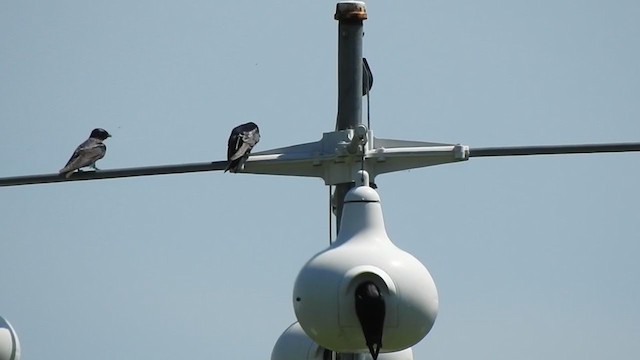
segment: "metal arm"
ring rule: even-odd
[[[370,130],[362,137],[362,124],[359,128],[326,133],[320,141],[302,144],[255,153],[250,156],[242,173],[313,177],[322,178],[327,185],[337,185],[336,206],[340,195],[346,193],[352,185],[354,173],[363,168],[369,172],[372,181],[380,174],[467,160],[471,157],[481,157],[568,154],[633,152],[640,151],[640,143],[623,143],[525,146],[471,148],[463,145],[375,138]],[[92,180],[155,175],[160,175],[225,170],[226,161],[198,163],[103,170],[74,173],[69,179],[56,173],[0,178],[0,186],[10,186],[86,180]]]
[[[612,152],[619,152],[640,151],[640,143],[608,143],[603,144],[588,144],[566,145],[552,145],[530,146],[495,147],[475,148],[470,148],[469,157],[504,156],[542,155],[559,154],[599,153]]]

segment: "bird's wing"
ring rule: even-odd
[[[106,153],[106,147],[103,143],[94,141],[90,139],[83,143],[76,149],[68,162],[60,172],[66,172],[88,166],[103,158]]]
[[[236,133],[232,133],[229,138],[228,143],[228,147],[227,158],[230,162],[231,161],[233,156],[236,154],[242,142],[242,138],[237,134]]]
[[[235,152],[229,159],[229,161],[232,161],[240,158],[247,154],[251,151],[252,146],[242,141],[239,147]]]

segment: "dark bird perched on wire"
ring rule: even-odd
[[[366,281],[357,286],[355,293],[355,306],[356,314],[361,325],[367,346],[373,359],[376,360],[382,346],[382,340],[385,317],[386,310],[385,306],[385,302],[379,289],[372,281]]]
[[[96,170],[98,170],[95,164],[97,160],[102,159],[106,153],[106,145],[102,142],[106,139],[111,136],[107,131],[101,128],[96,128],[91,132],[90,137],[77,147],[69,160],[63,169],[58,172],[68,179],[75,170],[80,171],[81,168],[88,166]]]
[[[249,122],[238,126],[233,129],[229,138],[227,156],[228,164],[225,170],[234,173],[244,168],[244,164],[248,157],[252,149],[260,140],[259,128],[254,122]]]

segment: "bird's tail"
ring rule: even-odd
[[[377,358],[378,358],[381,346],[381,344],[367,344],[368,347],[373,360],[377,360]]]
[[[237,173],[239,168],[241,168],[241,159],[238,159],[234,160],[228,160],[228,163],[226,169],[223,171],[226,173],[228,171],[232,173]]]
[[[64,175],[66,177],[64,178],[69,178],[73,172],[73,170],[68,170],[66,167],[62,169],[59,172],[60,175]]]

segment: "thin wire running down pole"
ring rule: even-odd
[[[333,217],[333,209],[332,192],[333,186],[329,185],[329,202],[328,206],[329,210],[328,213],[329,219],[329,245],[331,245],[333,241],[333,230],[332,232],[333,227],[333,223],[332,219]]]
[[[174,165],[155,166],[94,171],[87,171],[75,173],[68,179],[58,173],[37,175],[0,178],[0,187],[5,186],[11,186],[35,184],[52,183],[70,181],[92,180],[142,176],[155,175],[161,175],[187,173],[209,171],[223,171],[226,167],[228,161],[219,161],[215,162],[209,162]]]
[[[565,145],[551,145],[529,146],[496,147],[474,148],[469,148],[469,157],[511,156],[542,155],[565,154],[598,153],[623,152],[640,151],[640,143],[610,143],[606,144],[587,144]]]

